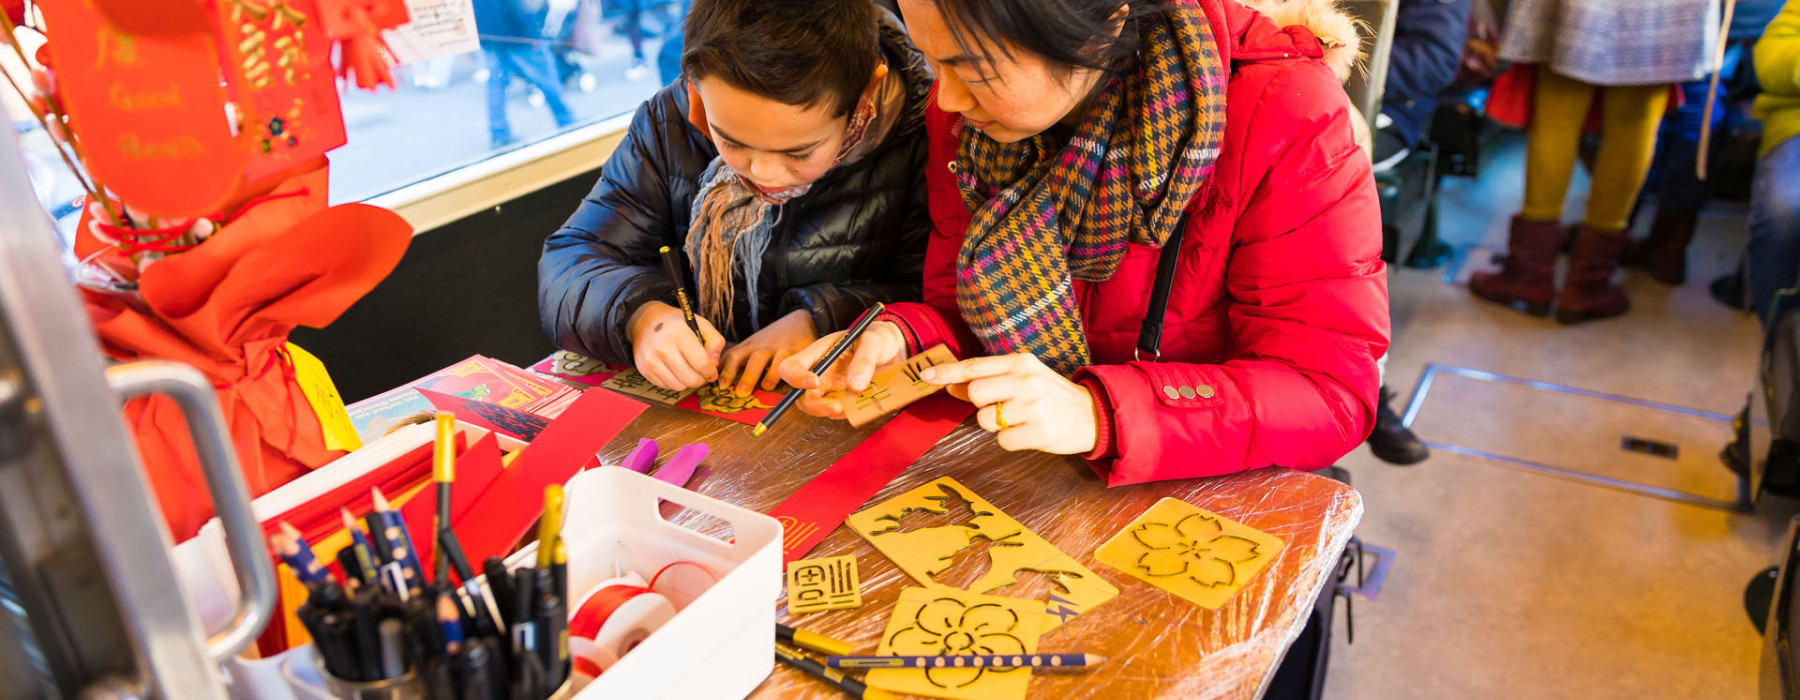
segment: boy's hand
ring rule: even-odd
[[[760,330],[724,353],[719,382],[721,387],[732,388],[738,395],[747,395],[759,385],[766,391],[773,391],[780,382],[779,367],[789,356],[804,349],[818,338],[810,313],[804,310],[796,310]]]
[[[836,401],[825,397],[829,392],[846,389],[860,391],[866,388],[875,374],[905,360],[906,344],[902,331],[892,322],[878,321],[871,324],[854,346],[845,352],[822,376],[813,374],[809,368],[827,353],[844,332],[833,333],[821,338],[780,364],[780,377],[794,387],[807,390],[797,405],[809,415],[834,419],[844,419],[843,407]]]
[[[696,321],[706,341],[702,344],[685,322],[684,315],[679,309],[659,301],[651,301],[640,306],[633,314],[627,325],[628,339],[633,345],[634,362],[637,370],[654,385],[672,391],[693,389],[718,379],[718,362],[725,345],[724,339],[705,318],[696,316]]]

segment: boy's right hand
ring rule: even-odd
[[[904,360],[907,348],[903,333],[896,324],[886,321],[878,321],[871,324],[853,347],[848,350],[821,376],[811,372],[810,367],[829,352],[830,348],[844,335],[842,331],[826,335],[780,364],[779,371],[782,379],[793,387],[806,390],[797,405],[803,411],[811,415],[833,419],[844,419],[843,405],[825,395],[841,390],[861,391],[867,387],[874,375]]]
[[[725,345],[724,337],[704,318],[696,316],[697,324],[706,340],[703,345],[688,326],[680,309],[659,301],[650,301],[638,307],[627,324],[628,339],[633,345],[634,362],[637,370],[654,385],[674,392],[697,388],[707,383],[717,381],[719,360]]]

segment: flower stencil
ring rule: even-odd
[[[1029,653],[1019,635],[1021,619],[1017,612],[993,603],[968,604],[951,597],[938,597],[919,607],[911,623],[895,632],[888,640],[889,651],[899,655],[1004,655]],[[985,673],[1009,673],[1020,669],[964,668],[926,668],[924,672],[928,680],[937,687],[950,689],[963,688],[978,682]]]
[[[1137,565],[1145,575],[1158,577],[1183,576],[1200,585],[1212,588],[1231,585],[1238,580],[1237,565],[1252,561],[1261,555],[1258,543],[1246,538],[1225,534],[1218,519],[1202,513],[1192,513],[1172,525],[1158,522],[1146,522],[1132,529],[1130,535],[1149,550],[1138,558]]]

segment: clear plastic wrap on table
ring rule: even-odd
[[[1360,495],[1345,484],[1314,475],[1277,468],[1215,478],[1155,483],[1108,489],[1079,458],[1003,451],[971,421],[958,428],[868,502],[872,505],[942,476],[950,476],[1118,587],[1121,594],[1042,636],[1041,650],[1096,653],[1110,660],[1082,673],[1039,674],[1031,683],[1029,698],[1255,698],[1288,645],[1299,635],[1323,579],[1329,577],[1363,511]],[[655,406],[614,439],[602,453],[609,464],[622,459],[640,437],[657,438],[666,454],[689,442],[708,442],[712,452],[689,486],[703,494],[766,513],[876,430],[881,422],[859,429],[792,413],[759,439],[745,426],[677,409]],[[1208,611],[1096,561],[1094,550],[1166,495],[1174,497],[1282,538],[1286,549],[1221,609]],[[785,613],[785,600],[773,600],[787,623],[854,643],[861,653],[873,653],[901,589],[920,585],[855,533],[840,525],[806,555],[814,557],[853,554],[858,558],[863,606],[794,617]],[[780,665],[752,698],[840,698],[841,691]],[[1043,600],[1050,584],[1043,576],[1031,577],[992,594]]]

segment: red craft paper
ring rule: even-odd
[[[783,525],[783,563],[800,559],[843,521],[945,437],[975,411],[973,404],[942,394],[938,394],[919,401],[902,410],[872,435],[768,513]]]
[[[114,26],[133,34],[160,35],[187,33],[209,29],[204,13],[187,12],[189,7],[196,7],[200,4],[187,0],[80,0],[80,4],[96,6]],[[40,6],[60,3],[53,1],[38,0],[35,4]],[[62,4],[67,4],[70,0],[62,0]]]
[[[451,522],[455,523],[464,516],[503,473],[502,457],[496,436],[491,432],[457,457],[452,491],[451,508]],[[434,487],[422,491],[399,508],[411,536],[416,553],[425,572],[434,571],[435,537],[436,492]],[[480,567],[480,560],[471,558],[471,566]],[[459,544],[464,536],[463,531],[457,530]]]
[[[529,446],[480,497],[474,508],[455,521],[465,553],[471,562],[479,562],[490,556],[506,556],[542,513],[544,487],[564,483],[586,466],[595,464],[594,453],[602,448],[647,408],[644,404],[610,392],[590,392],[584,393]]]
[[[83,147],[86,168],[118,198],[148,213],[171,217],[206,216],[222,206],[242,181],[242,157],[225,118],[226,93],[219,79],[219,57],[202,4],[194,2],[144,2],[140,0],[115,0],[108,7],[135,5],[154,8],[168,33],[133,34],[110,22],[91,1],[38,2],[54,40],[50,45],[61,102]]]
[[[533,442],[549,422],[546,418],[522,411],[424,389],[417,389],[437,410],[454,414],[457,419],[493,431],[497,431],[526,442]]]
[[[219,0],[215,6],[220,63],[240,120],[245,183],[258,183],[319,157],[347,141],[330,55],[331,42],[323,29],[316,0]]]
[[[607,364],[602,364],[602,369],[586,375],[572,375],[559,372],[554,356],[534,365],[531,369],[538,372],[565,378],[575,382],[599,388],[608,380],[627,369]],[[749,425],[756,425],[772,409],[749,409],[734,413],[723,413],[701,409],[699,396],[695,393],[672,405],[680,408]],[[783,394],[756,389],[753,392],[757,401],[772,408],[781,400]]]

